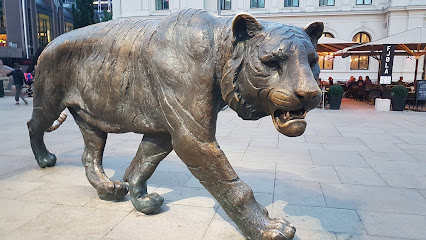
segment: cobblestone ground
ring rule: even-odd
[[[372,106],[362,103],[345,100],[341,110],[328,110],[316,109],[308,114],[308,128],[302,137],[288,138],[278,134],[269,116],[257,121],[243,121],[230,109],[221,112],[218,121],[217,139],[240,177],[253,188],[257,200],[268,208],[271,215],[285,217],[297,227],[297,239],[310,240],[405,240],[411,239],[425,240],[426,233],[426,113],[408,111],[400,112],[376,112]],[[121,202],[106,202],[98,199],[95,189],[91,187],[86,179],[80,158],[83,151],[83,141],[78,128],[71,116],[57,131],[45,134],[46,146],[59,157],[57,164],[54,168],[41,169],[37,166],[30,148],[26,122],[31,117],[32,101],[29,97],[29,105],[14,105],[13,97],[0,98],[0,239],[186,239],[238,240],[244,239],[217,203],[190,173],[173,152],[162,163],[149,181],[149,190],[158,192],[167,200],[160,213],[148,216],[135,211],[128,197]],[[104,160],[105,172],[113,179],[121,179],[125,169],[135,154],[142,135],[130,134],[109,134]]]

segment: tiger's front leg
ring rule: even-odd
[[[152,213],[156,211],[160,208],[164,201],[163,197],[156,193],[147,193],[147,181],[154,172],[158,165],[172,150],[172,146],[170,136],[169,134],[164,134],[158,133],[156,134],[145,134],[134,159],[127,169],[123,178],[125,182],[129,183],[130,194],[132,203],[137,210],[146,214]]]
[[[190,134],[173,138],[173,148],[178,155],[188,167],[192,173],[200,182],[213,196],[223,208],[227,214],[237,225],[247,239],[258,240],[292,240],[296,230],[290,223],[283,219],[273,219],[269,218],[267,210],[257,202],[250,187],[239,178],[229,163],[225,155],[218,145],[216,141],[200,141]]]

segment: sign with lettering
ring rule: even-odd
[[[392,76],[392,72],[394,55],[395,45],[383,45],[383,49],[381,58],[380,75],[380,84],[391,84]]]
[[[417,80],[416,95],[416,100],[421,101],[426,101],[426,80]]]

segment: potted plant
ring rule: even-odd
[[[336,84],[329,87],[328,94],[330,106],[330,109],[340,109],[340,107],[344,91],[342,86]]]
[[[391,100],[392,110],[395,111],[403,111],[405,107],[406,100],[408,93],[408,91],[405,86],[396,86],[391,89]]]

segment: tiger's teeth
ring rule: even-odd
[[[284,118],[288,118],[286,119],[290,118],[291,114],[290,116],[290,112],[286,112],[286,117]]]
[[[305,111],[303,115],[303,118],[305,118],[307,114],[308,111]]]

